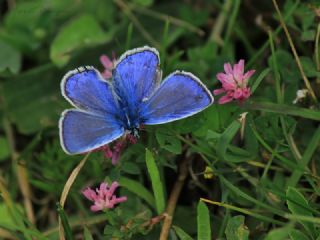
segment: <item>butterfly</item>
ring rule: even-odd
[[[127,51],[115,62],[111,80],[105,80],[95,68],[90,66],[80,67],[67,73],[61,81],[61,94],[76,108],[68,109],[62,112],[59,123],[60,142],[64,151],[69,154],[85,153],[94,150],[115,140],[126,134],[138,135],[140,125],[147,125],[162,124],[185,118],[200,112],[212,104],[214,100],[212,94],[198,78],[191,73],[182,71],[175,71],[168,76],[160,83],[162,76],[159,54],[155,48],[146,46]]]

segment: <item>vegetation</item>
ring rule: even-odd
[[[214,0],[177,1],[131,0],[96,1],[82,0],[56,1],[34,0],[0,0],[0,205],[0,239],[160,239],[208,239],[320,240],[320,224],[320,124],[320,3],[316,0],[305,1],[301,0],[268,1]],[[215,103],[204,111],[189,118],[163,125],[146,126],[142,129],[137,144],[127,144],[115,166],[101,151],[80,155],[66,155],[60,146],[58,124],[61,112],[71,106],[60,94],[60,81],[66,72],[80,66],[92,65],[103,72],[104,68],[99,59],[101,55],[119,56],[127,50],[147,45],[159,49],[163,77],[177,69],[192,72],[212,91],[222,87],[215,74],[224,72],[224,63],[235,64],[244,58],[246,70],[256,70],[248,83],[251,93],[248,99],[219,104],[219,96],[215,96]],[[100,182],[115,182],[120,184],[116,194],[128,198],[113,209],[95,212],[90,211],[90,203],[81,193],[87,187],[98,187]]]

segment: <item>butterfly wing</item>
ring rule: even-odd
[[[144,98],[148,98],[153,92],[156,87],[161,76],[161,73],[159,69],[160,60],[159,59],[159,55],[156,49],[148,47],[141,47],[143,48],[138,48],[128,51],[122,55],[116,64],[113,73],[113,85],[115,92],[119,98],[120,104],[124,107],[128,107],[130,110],[135,111]]]
[[[115,100],[111,84],[103,79],[98,71],[91,67],[81,67],[66,74],[61,83],[61,90],[64,97],[73,105],[78,109],[71,109],[63,112],[59,122],[60,134],[60,140],[62,147],[66,153],[73,154],[86,152],[95,149],[112,141],[124,134],[124,129],[120,121],[122,112],[119,109],[117,101]]]
[[[124,134],[124,128],[115,120],[113,116],[106,115],[98,115],[80,110],[76,109],[71,109],[63,112],[59,122],[60,134],[60,140],[62,147],[66,153],[70,154],[74,154],[87,152],[102,146],[118,138]]]
[[[118,111],[118,104],[115,99],[112,91],[112,87],[110,83],[104,80],[98,71],[92,67],[81,67],[74,70],[68,72],[64,77],[61,83],[61,87],[62,95],[74,106],[80,109],[101,114],[107,113],[111,114],[115,114],[120,111]]]
[[[201,111],[213,103],[214,99],[209,91],[201,82],[197,77],[190,73],[177,71],[167,77],[150,98],[145,102],[141,108],[141,118],[144,124],[159,124],[166,123],[188,117]]]

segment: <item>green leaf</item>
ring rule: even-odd
[[[241,125],[239,121],[238,120],[234,120],[222,134],[218,142],[217,147],[217,151],[218,157],[222,160],[233,162],[241,162],[249,160],[251,158],[251,154],[248,152],[244,150],[237,147],[233,146],[230,144],[232,140],[238,131]],[[226,150],[230,149],[230,151]]]
[[[312,59],[310,57],[302,56],[301,58],[300,56],[301,63],[305,72],[306,76],[309,77],[320,77],[320,75],[319,71],[318,71],[316,66]]]
[[[243,216],[239,215],[241,216],[236,216],[229,219],[225,232],[227,240],[248,240],[249,238],[249,233],[248,229],[244,224],[244,216]]]
[[[8,226],[8,227],[12,227],[12,228],[16,227],[16,224],[11,214],[10,214],[8,206],[6,205],[2,202],[0,204],[0,214],[1,218],[0,220],[0,224],[4,224]]]
[[[0,161],[6,159],[8,156],[9,158],[10,152],[9,145],[7,139],[3,137],[0,137]]]
[[[254,135],[251,125],[249,123],[253,121],[252,119],[252,115],[250,114],[248,114],[245,126],[244,135],[244,147],[251,155],[252,156],[257,156],[259,153],[259,144],[257,140]]]
[[[206,205],[206,204],[201,201],[199,201],[197,208],[197,221],[198,231],[198,235],[197,239],[200,240],[211,240],[212,238],[211,234],[210,219],[209,211]]]
[[[112,32],[106,33],[101,28],[98,23],[92,15],[84,14],[79,17],[73,20],[67,25],[61,29],[61,30],[55,38],[51,46],[50,51],[50,57],[53,62],[58,66],[63,66],[68,63],[73,53],[85,47],[92,47],[110,41],[112,37]]]
[[[289,83],[291,82],[295,82],[299,81],[300,77],[300,75],[293,57],[292,54],[286,51],[280,49],[275,52],[275,54],[269,57],[268,62],[270,67],[273,67],[273,58],[277,58],[277,65],[282,67],[278,69],[280,73],[283,80],[284,81]]]
[[[286,194],[288,208],[293,214],[307,216],[313,217],[313,215],[310,207],[307,200],[305,198],[297,189],[292,187],[288,187]],[[315,236],[316,232],[313,224],[309,222],[301,221],[302,220],[298,221],[305,227],[307,231],[308,231],[313,235]]]
[[[125,177],[121,177],[119,180],[119,184],[123,187],[127,188],[130,191],[134,193],[141,198],[146,201],[149,205],[155,209],[155,200],[152,194],[139,182]]]
[[[252,154],[246,150],[239,147],[233,146],[234,145],[229,145],[228,150],[230,150],[226,153],[226,157],[227,161],[232,162],[240,162],[247,161],[252,159]]]
[[[271,70],[270,68],[266,68],[266,69],[262,71],[255,81],[252,85],[251,90],[251,94],[253,94],[262,81],[267,75]]]
[[[66,240],[72,240],[74,239],[73,236],[69,222],[63,208],[60,204],[61,203],[57,203],[57,209],[59,216],[61,220],[64,231],[65,236]]]
[[[309,240],[309,238],[303,233],[299,230],[293,229],[292,229],[289,234],[291,240]]]
[[[104,228],[104,232],[103,232],[106,238],[108,239],[112,239],[113,235],[114,234],[118,231],[120,230],[115,227],[110,225],[106,225]]]
[[[160,129],[156,131],[156,138],[161,148],[163,148],[175,154],[180,154],[182,150],[181,141],[174,136],[167,132],[164,132],[164,131]]]
[[[294,187],[299,181],[302,176],[303,176],[304,172],[302,169],[305,169],[308,165],[313,156],[317,149],[318,145],[320,141],[320,125],[313,134],[313,135],[307,145],[307,147],[300,161],[299,162],[299,168],[295,169],[294,170],[289,179],[287,183],[288,186],[290,186]]]
[[[3,94],[5,112],[9,115],[9,120],[17,125],[19,132],[26,134],[34,133],[43,128],[49,126],[57,126],[58,118],[62,110],[62,104],[58,102],[58,96],[62,95],[58,92],[59,86],[59,77],[57,80],[57,76],[62,76],[61,72],[56,70],[52,64],[47,64],[30,70],[13,78],[8,81],[4,82],[1,94]]]
[[[0,73],[6,70],[7,69],[11,72],[15,74],[19,72],[21,67],[21,55],[19,51],[18,51],[13,47],[5,42],[1,40],[0,41],[0,50],[1,48],[0,55]]]
[[[165,203],[164,190],[159,171],[153,156],[151,152],[147,149],[146,150],[146,163],[148,171],[151,181],[156,205],[157,213],[160,214],[165,210]]]
[[[134,174],[136,175],[141,173],[139,166],[135,163],[133,162],[127,161],[121,164],[121,170],[125,172],[130,174]]]
[[[221,136],[221,134],[211,130],[207,130],[206,138],[207,140],[214,139],[219,139]]]
[[[174,215],[173,224],[177,226],[182,226],[185,231],[187,231],[188,234],[196,235],[197,231],[197,209],[195,208],[190,208],[190,206],[186,205],[177,205]]]
[[[192,240],[193,238],[187,234],[184,230],[177,226],[173,225],[172,228],[174,229],[180,240]]]
[[[52,14],[48,14],[50,10],[50,4],[43,1],[17,1],[14,8],[13,8],[8,11],[5,17],[4,22],[5,31],[1,31],[1,35],[6,41],[14,46],[18,49],[23,52],[27,52],[32,54],[37,55],[40,45],[40,41],[43,36],[52,28],[53,24],[51,20]]]
[[[292,106],[284,104],[279,104],[268,102],[246,102],[243,107],[252,110],[258,110],[266,112],[279,113],[279,114],[296,116],[308,119],[317,120],[315,121],[320,121],[320,111],[316,110],[311,110],[311,109]]]
[[[153,4],[153,0],[133,0],[134,3],[141,5],[145,7],[148,7],[152,5]]]
[[[86,227],[84,227],[84,239],[87,240],[93,240],[93,238],[88,228]]]
[[[287,240],[288,234],[288,228],[286,227],[281,228],[275,229],[270,231],[264,239],[265,240]]]
[[[312,41],[314,40],[316,35],[316,31],[314,30],[310,30],[302,32],[301,39],[301,40],[306,42],[308,41]]]

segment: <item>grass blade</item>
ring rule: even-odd
[[[235,135],[238,131],[241,125],[239,121],[238,120],[234,120],[222,134],[219,140],[217,147],[217,153],[219,158],[226,160],[227,156],[226,158],[227,149],[230,143]]]
[[[201,240],[210,240],[212,239],[211,235],[210,218],[209,211],[206,205],[203,201],[200,200],[197,207],[197,218],[198,238],[196,239]]]
[[[172,226],[173,230],[174,229],[180,240],[192,240],[193,238],[187,234],[184,230],[177,226]]]
[[[263,70],[255,81],[252,85],[251,90],[251,94],[253,94],[262,81],[267,75],[271,70],[269,69],[271,68],[266,68],[268,69]]]
[[[121,177],[119,181],[119,184],[123,187],[127,188],[130,191],[134,193],[141,198],[146,201],[149,205],[155,209],[156,209],[155,204],[155,200],[153,196],[142,184],[137,181],[125,177]]]
[[[319,144],[320,140],[320,127],[318,127],[312,138],[307,146],[307,148],[304,153],[299,164],[299,168],[294,170],[294,171],[289,179],[288,184],[288,186],[292,186],[293,188],[297,184],[301,177],[304,173],[305,172],[300,170],[303,169],[305,169],[310,161]]]
[[[244,109],[254,110],[258,110],[268,112],[277,113],[286,115],[290,115],[318,121],[320,121],[320,111],[312,110],[310,109],[297,107],[284,104],[280,104],[269,102],[248,102],[243,105]]]
[[[73,236],[72,233],[71,228],[66,215],[63,208],[60,203],[57,203],[57,209],[59,216],[60,217],[64,232],[66,239],[67,240],[73,240]]]
[[[306,216],[313,217],[313,213],[309,210],[310,208],[308,201],[305,198],[297,189],[290,187],[289,187],[286,192],[287,202],[288,207],[291,212],[296,215],[302,215]],[[305,222],[300,220],[301,221],[299,221],[310,234],[315,236],[316,232],[313,224],[309,222]]]
[[[164,194],[163,185],[161,180],[159,171],[153,156],[151,152],[147,149],[146,150],[146,161],[147,167],[151,181],[154,194],[155,202],[158,215],[159,214],[160,214],[164,211],[165,207],[165,199]]]

